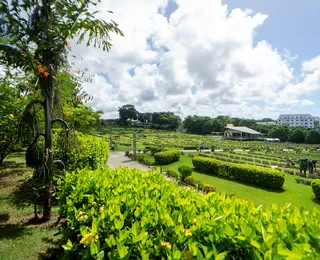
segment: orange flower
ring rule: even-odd
[[[72,47],[72,46],[70,42],[67,42],[67,47],[70,51]]]
[[[28,88],[27,91],[28,94],[34,95],[36,93],[32,91]]]
[[[75,62],[71,62],[71,65],[75,65]]]
[[[79,70],[74,73],[80,74],[80,70]]]
[[[47,71],[45,72],[44,73],[44,77],[47,78],[49,74]]]
[[[38,71],[39,73],[43,73],[44,72],[44,68],[43,70],[42,66],[40,66],[42,67],[38,66]]]
[[[12,119],[14,119],[14,115],[13,114],[9,114],[9,117]]]

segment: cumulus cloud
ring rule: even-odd
[[[294,75],[291,63],[296,57],[291,55],[288,50],[279,51],[266,41],[261,41],[255,44],[253,40],[256,33],[268,17],[266,14],[256,13],[250,10],[230,9],[219,0],[175,0],[178,7],[168,18],[165,10],[170,0],[105,0],[97,6],[100,18],[115,20],[124,33],[124,37],[112,35],[113,49],[108,53],[83,45],[74,46],[71,54],[76,56],[75,63],[74,70],[89,67],[90,72],[98,75],[92,83],[85,83],[85,88],[94,98],[90,105],[95,108],[105,111],[105,118],[118,117],[117,108],[127,103],[134,104],[139,111],[148,112],[170,110],[176,112],[180,106],[182,115],[195,114],[213,116],[221,114],[242,117],[253,117],[276,116],[282,111],[280,106],[311,105],[312,101],[305,99],[300,100],[302,95],[311,94],[320,88],[320,56],[301,64],[303,73],[298,80]],[[114,14],[110,14],[105,10],[112,10]]]

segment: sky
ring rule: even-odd
[[[99,11],[98,18],[116,20],[125,37],[111,35],[113,47],[109,53],[94,48],[76,44],[76,39],[72,40],[72,50],[69,61],[75,63],[73,70],[88,68],[90,73],[95,75],[91,83],[83,82],[84,88],[94,99],[88,104],[95,109],[104,110],[104,118],[118,118],[118,108],[125,104],[133,104],[139,112],[150,112],[171,111],[184,117],[188,115],[211,116],[226,115],[237,117],[260,119],[266,117],[277,119],[280,113],[310,113],[315,116],[320,116],[320,37],[316,30],[320,25],[320,17],[316,12],[320,7],[320,1],[316,0],[240,0],[113,0],[105,0],[96,7]],[[112,9],[113,15],[106,11]]]

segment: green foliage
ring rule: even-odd
[[[306,142],[310,144],[320,144],[320,135],[319,131],[315,130],[310,130],[312,131],[309,131],[306,137]]]
[[[103,113],[102,111],[94,111],[93,109],[82,104],[78,104],[74,107],[65,107],[64,110],[65,108],[66,121],[75,129],[82,132],[87,132],[91,129],[98,126],[100,122],[100,118]]]
[[[192,168],[188,166],[183,165],[178,167],[178,172],[179,170],[180,176],[182,181],[185,181],[185,178],[191,176],[193,170]]]
[[[19,139],[19,126],[24,108],[27,102],[27,97],[22,95],[24,94],[19,87],[9,82],[13,79],[5,79],[1,78],[0,81],[0,166],[4,159],[12,150],[18,143]],[[15,84],[22,84],[21,80],[16,80]]]
[[[119,117],[122,123],[127,123],[128,118],[129,119],[136,120],[138,119],[138,112],[133,105],[128,104],[123,106],[118,109],[119,115]]]
[[[315,179],[317,180],[313,180],[311,183],[312,189],[317,199],[320,199],[320,179]]]
[[[159,152],[154,154],[155,162],[156,165],[167,165],[172,163],[175,162],[179,161],[180,157],[180,152],[178,151],[166,151],[162,152]]]
[[[281,189],[284,183],[284,178],[283,174],[279,171],[274,169],[256,166],[224,162],[216,159],[200,157],[197,157],[192,160],[194,167],[196,171],[224,177],[230,179],[263,187],[273,189]]]
[[[67,138],[62,136],[61,132],[56,132],[54,136],[54,145],[56,146],[55,155],[56,159],[59,159],[63,161],[68,171],[73,171],[79,169],[86,168],[86,167],[93,170],[101,167],[105,167],[108,160],[109,150],[109,143],[104,139],[100,137],[96,137],[91,135],[87,135],[77,131],[74,137],[71,136]]]
[[[174,130],[178,128],[181,123],[181,121],[180,117],[171,112],[156,112],[152,114],[152,127],[158,129],[167,129]]]
[[[289,140],[290,138],[291,132],[291,128],[287,125],[283,124],[281,125],[277,125],[272,128],[269,132],[269,136],[273,138],[279,138],[281,142],[285,142]]]
[[[38,138],[37,142],[32,143],[27,149],[26,152],[26,165],[29,167],[35,168],[40,166],[42,165],[44,161],[44,157],[45,157],[43,152],[44,150],[44,144],[43,140],[39,140]]]
[[[295,127],[292,131],[292,133],[290,139],[292,142],[297,143],[304,143],[306,139],[307,131],[305,128],[301,127]]]
[[[151,155],[154,156],[155,153],[158,153],[164,151],[164,148],[158,147],[149,147],[150,151],[151,151]]]
[[[134,169],[123,168],[115,170],[107,169],[92,171],[82,170],[77,173],[68,174],[59,184],[60,213],[69,220],[62,223],[63,247],[67,259],[220,259],[224,256],[228,259],[292,259],[318,259],[320,255],[319,223],[320,213],[315,209],[308,214],[295,208],[291,210],[289,206],[280,208],[275,205],[270,207],[256,206],[250,202],[214,192],[204,196],[200,193],[183,187],[179,187],[176,183],[166,181],[163,176],[150,172],[144,172]]]
[[[8,39],[7,44],[0,43],[0,64],[15,69],[21,70],[26,74],[33,74],[36,79],[35,90],[40,93],[42,104],[45,129],[44,133],[45,137],[45,145],[46,161],[43,167],[46,176],[50,176],[47,182],[43,211],[43,220],[49,220],[51,216],[51,189],[54,164],[53,160],[52,133],[51,127],[57,119],[52,117],[56,114],[54,109],[59,101],[59,86],[57,83],[57,76],[60,71],[64,70],[68,67],[67,58],[67,54],[71,47],[67,40],[78,36],[78,43],[86,42],[87,46],[91,45],[109,51],[111,47],[110,34],[113,33],[123,35],[116,22],[97,18],[96,13],[93,8],[97,3],[91,0],[86,1],[80,0],[68,1],[70,0],[60,0],[40,1],[0,0],[0,12],[1,22],[0,39],[4,38]],[[95,164],[89,156],[89,163]],[[27,104],[32,107],[33,103]],[[59,119],[58,122],[64,122]]]
[[[166,175],[167,173],[167,176],[174,178],[177,180],[179,179],[179,174],[172,170],[167,170]]]

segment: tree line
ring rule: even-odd
[[[127,124],[132,121],[128,121],[130,120],[137,120],[140,122],[149,124],[151,128],[158,129],[175,130],[179,128],[181,125],[181,118],[173,113],[174,112],[155,112],[151,113],[151,112],[144,113],[138,112],[134,106],[135,105],[128,104],[123,106],[118,109],[119,115],[118,124]]]
[[[215,118],[196,116],[187,116],[183,122],[183,127],[188,133],[199,134],[210,134],[213,132],[223,132],[226,125],[228,124],[232,124],[235,126],[245,126],[262,133],[264,136],[272,138],[279,138],[283,143],[288,141],[296,143],[320,144],[320,134],[319,129],[307,129],[303,127],[291,127],[285,124],[279,125],[273,125],[259,124],[259,122],[264,122],[273,121],[272,119],[266,118],[259,121],[251,119],[244,119],[235,117],[223,116],[219,116]]]

